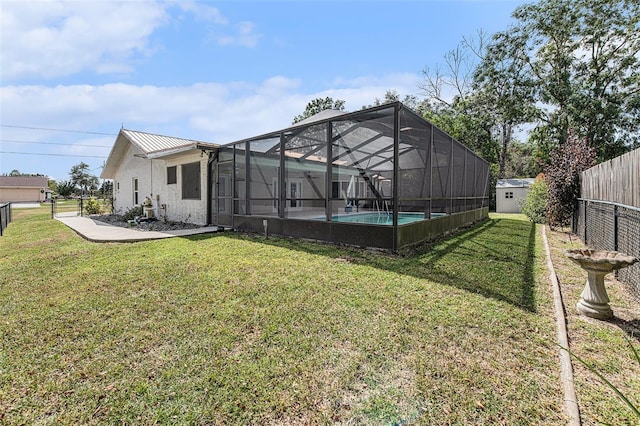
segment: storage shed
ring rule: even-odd
[[[516,179],[498,179],[496,186],[496,213],[522,213],[521,205],[528,193],[530,187],[534,182],[536,178],[520,178]]]

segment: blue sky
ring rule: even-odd
[[[513,22],[510,14],[525,1],[497,0],[435,1],[123,1],[44,1],[4,0],[0,6],[0,175],[16,169],[24,173],[42,173],[56,179],[67,179],[70,168],[83,160],[97,176],[120,127],[217,143],[224,143],[286,127],[311,99],[328,96],[346,101],[346,110],[358,110],[391,90],[420,97],[419,85],[425,67],[433,68],[442,63],[446,52],[456,47],[464,36],[474,35],[480,28],[490,33],[506,29]]]

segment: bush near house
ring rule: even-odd
[[[533,184],[532,184],[522,205],[522,212],[533,222],[542,224],[546,222],[546,214],[548,198],[548,188],[543,174],[539,174]]]
[[[98,214],[102,213],[102,206],[100,202],[96,199],[95,198],[91,198],[87,200],[86,199],[85,212],[89,214]]]
[[[141,206],[137,206],[130,208],[123,214],[122,213],[122,218],[127,221],[129,220],[133,220],[136,218],[134,217],[139,217],[143,216],[143,207]]]
[[[596,164],[596,149],[589,145],[589,141],[584,137],[579,137],[575,132],[571,132],[566,142],[553,150],[550,157],[550,163],[545,169],[545,177],[548,188],[548,200],[546,216],[547,222],[551,227],[560,227],[568,225],[573,213],[580,194],[580,174]]]

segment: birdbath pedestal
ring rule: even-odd
[[[638,258],[614,251],[599,251],[588,249],[576,249],[563,252],[567,257],[586,271],[588,275],[586,284],[579,301],[576,306],[579,313],[592,318],[601,319],[607,319],[612,317],[613,313],[609,304],[609,300],[604,283],[604,277],[612,271],[624,268],[638,262]]]

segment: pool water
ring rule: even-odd
[[[335,222],[354,223],[376,224],[379,225],[393,225],[393,215],[386,213],[356,213],[352,214],[333,216],[331,220]],[[398,224],[405,224],[417,221],[424,220],[424,213],[401,213],[398,214]]]

